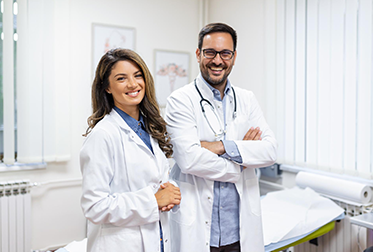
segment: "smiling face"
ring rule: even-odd
[[[143,99],[145,95],[145,82],[143,74],[137,64],[131,61],[125,60],[116,62],[111,71],[109,78],[109,86],[106,91],[113,95],[114,105],[132,117],[137,120],[139,119],[139,105]]]
[[[218,89],[224,89],[227,81],[227,78],[230,73],[235,62],[236,56],[236,51],[232,59],[228,60],[222,60],[219,53],[212,59],[208,59],[203,56],[203,49],[213,49],[217,51],[227,50],[234,51],[233,39],[229,33],[221,32],[214,32],[206,35],[203,39],[202,48],[196,51],[197,60],[199,64],[201,73],[204,79],[212,86]]]

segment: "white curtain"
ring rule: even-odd
[[[67,72],[68,62],[68,27],[66,23],[68,10],[68,1],[32,0],[17,0],[18,12],[15,24],[16,24],[18,37],[16,59],[14,57],[10,42],[4,41],[4,55],[3,59],[4,73],[4,137],[4,163],[8,164],[21,163],[35,163],[55,161],[65,161],[70,158],[69,99],[69,76]],[[11,31],[13,38],[13,14],[3,20],[5,40],[9,37],[5,30]],[[10,104],[16,104],[17,140],[17,160],[14,160],[15,147],[14,126],[14,109]],[[12,12],[13,0],[5,0],[4,12]],[[16,82],[11,78],[12,72],[16,72]],[[15,70],[11,62],[16,60]],[[14,101],[14,91],[16,91],[16,97]]]
[[[371,0],[276,0],[276,88],[277,92],[276,103],[276,131],[279,144],[279,163],[312,168],[368,178],[372,177],[373,147],[373,118],[372,59],[373,5]]]

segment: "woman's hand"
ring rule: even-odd
[[[158,205],[159,209],[163,211],[168,211],[172,209],[175,205],[179,205],[181,200],[181,196],[180,189],[172,184],[168,182],[162,184],[159,189],[155,195]]]

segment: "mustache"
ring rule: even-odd
[[[221,64],[218,65],[214,63],[211,63],[206,66],[210,67],[214,67],[219,68],[217,67],[222,67],[223,69],[226,68],[226,65],[221,63]]]

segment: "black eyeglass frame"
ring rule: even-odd
[[[218,53],[220,57],[223,60],[231,60],[233,57],[235,53],[236,52],[226,49],[219,51],[213,50],[215,49],[207,48],[209,49],[204,49],[202,50],[203,54],[204,57],[208,59],[214,59]],[[228,59],[223,59],[221,55],[222,52],[229,52],[231,53],[231,57]],[[205,51],[207,50],[212,51],[216,54],[212,57],[208,57],[205,55]]]

